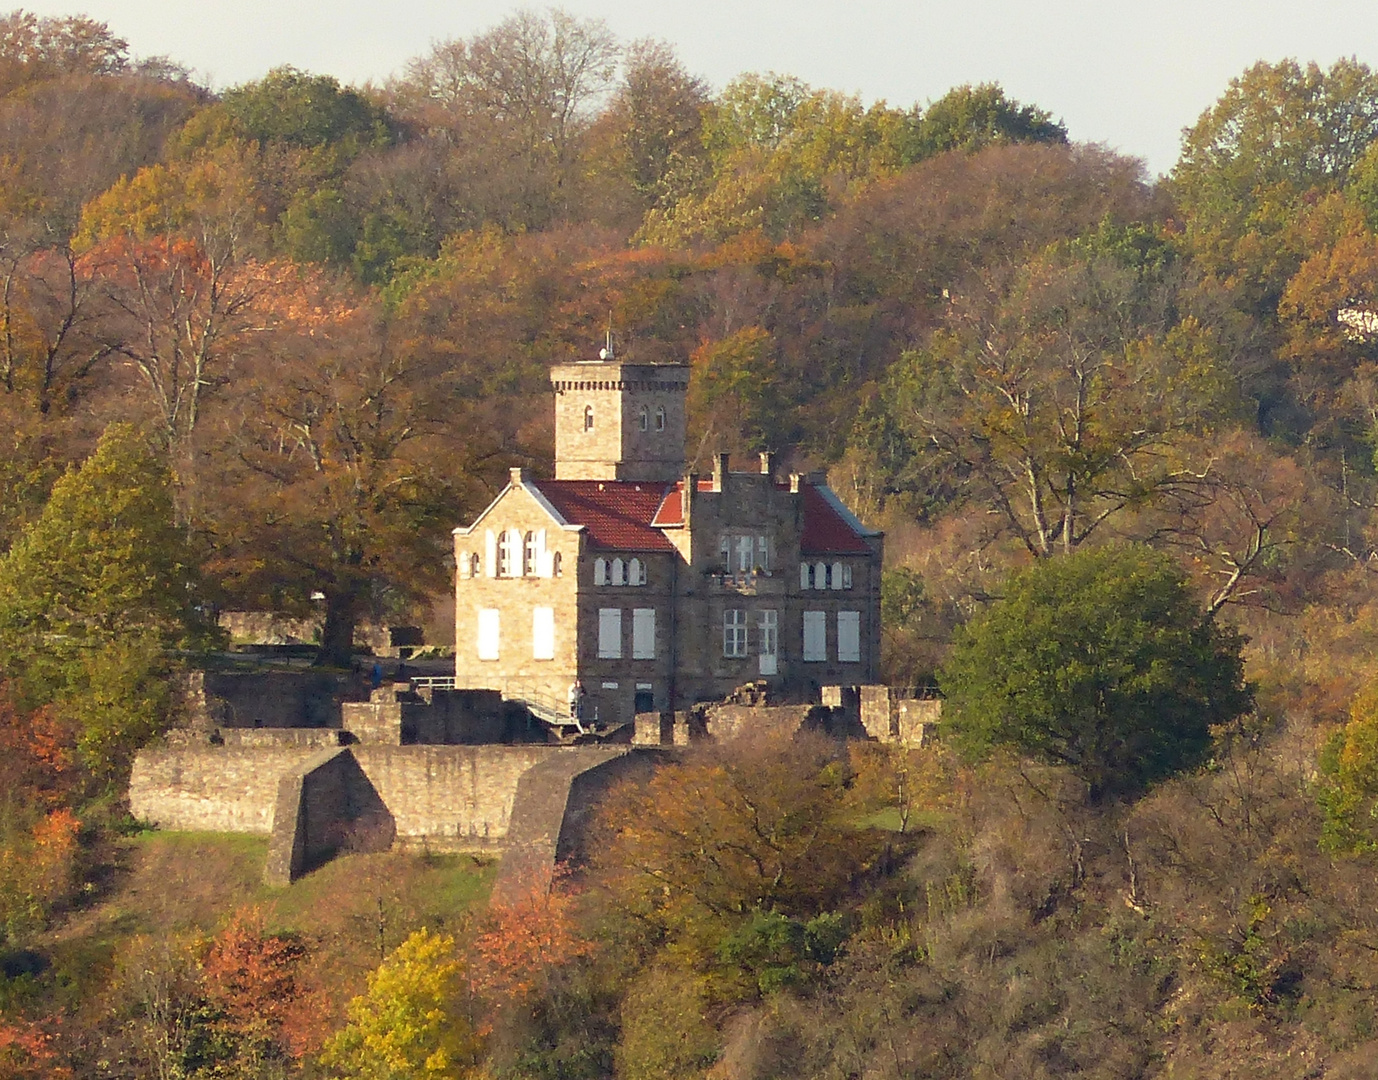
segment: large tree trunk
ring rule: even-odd
[[[326,591],[325,616],[320,647],[314,662],[314,666],[346,668],[350,666],[352,657],[354,632],[357,620],[357,607],[356,596],[353,590],[332,588]]]

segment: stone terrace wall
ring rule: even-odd
[[[321,751],[313,747],[206,747],[149,748],[137,754],[128,791],[132,815],[167,829],[224,831],[269,834],[272,828],[279,778]]]
[[[505,839],[517,786],[522,774],[561,749],[547,746],[389,746],[359,745],[350,750],[395,820],[398,841],[425,842],[453,850],[481,850],[500,846]]]
[[[826,728],[831,712],[828,707],[809,705],[764,706],[742,705],[710,705],[704,711],[705,730],[709,737],[720,742],[751,735],[792,735],[806,727]]]

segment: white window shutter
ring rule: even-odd
[[[800,563],[800,590],[806,590],[810,588],[811,568],[807,562]]]
[[[655,634],[656,612],[654,608],[638,608],[633,610],[633,638],[632,651],[633,659],[655,659]]]
[[[841,590],[843,587],[843,564],[840,562],[834,562],[831,569],[830,588],[834,590]]]
[[[608,659],[620,659],[622,655],[621,609],[601,608],[599,614],[598,657]]]
[[[552,576],[552,561],[551,554],[546,550],[547,536],[545,529],[538,529],[536,533],[536,538],[535,542],[537,554],[537,562],[536,571],[539,576],[548,578]]]
[[[840,611],[837,616],[837,646],[839,662],[860,662],[860,613],[856,611]]]
[[[485,538],[486,547],[485,554],[485,575],[490,578],[496,577],[497,571],[497,535],[491,530],[487,530]]]
[[[480,609],[478,613],[477,638],[477,652],[479,660],[498,660],[500,651],[500,612],[496,609]]]
[[[803,660],[807,662],[822,662],[827,660],[826,641],[826,613],[822,611],[804,611],[803,616]]]
[[[532,640],[533,660],[554,660],[554,612],[552,607],[533,607]]]

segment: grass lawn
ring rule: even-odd
[[[86,908],[75,911],[37,943],[52,965],[43,980],[51,992],[75,1002],[107,982],[143,950],[171,943],[192,946],[214,935],[239,909],[258,909],[269,931],[298,933],[342,987],[361,987],[364,975],[413,931],[422,926],[462,933],[468,914],[486,903],[497,864],[464,855],[403,851],[341,856],[286,888],[269,888],[261,880],[269,839],[238,834],[150,831],[120,842],[108,878]]]

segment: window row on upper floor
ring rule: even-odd
[[[599,586],[639,586],[646,585],[648,578],[646,565],[641,559],[634,557],[625,562],[622,558],[616,557],[610,560],[598,556],[593,562],[594,585]]]
[[[546,529],[523,531],[515,527],[498,532],[489,529],[485,535],[485,549],[482,557],[477,551],[461,552],[458,557],[458,570],[460,578],[495,577],[509,578],[522,577],[562,577],[562,556],[560,552],[549,552],[546,547]]]
[[[813,563],[800,563],[800,588],[803,590],[816,589],[844,590],[853,588],[853,569],[851,565],[843,562],[834,562],[830,565],[825,561],[821,560]]]

